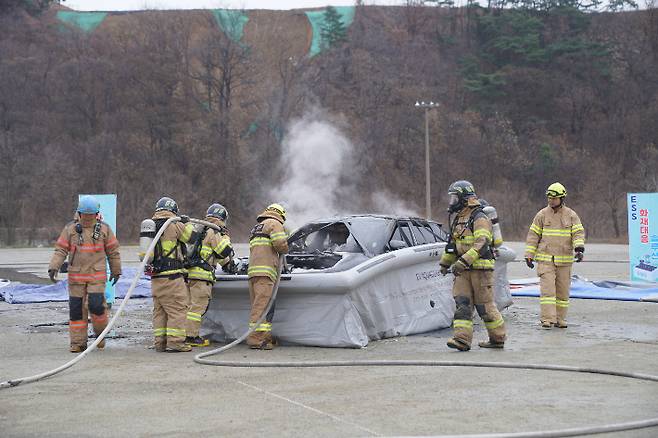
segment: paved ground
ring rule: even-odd
[[[658,416],[658,384],[609,376],[477,368],[433,368],[423,367],[279,369],[207,367],[192,363],[192,354],[158,354],[150,349],[150,300],[133,300],[116,329],[121,338],[110,340],[105,351],[95,352],[72,369],[45,381],[0,391],[0,436],[19,436],[369,436],[429,435],[544,430],[638,420]],[[505,313],[510,338],[504,351],[475,350],[462,354],[445,348],[449,330],[370,343],[367,348],[353,350],[298,347],[283,347],[270,352],[252,351],[240,345],[224,354],[226,360],[334,360],[401,359],[454,360],[546,363],[614,369],[658,375],[658,304],[573,299],[568,330],[540,330],[537,325],[538,300],[520,297]],[[74,356],[67,352],[66,322],[68,315],[66,302],[12,306],[0,301],[0,380],[27,376],[60,366]],[[574,272],[594,279],[627,278],[628,265],[615,261],[628,259],[622,245],[588,246],[589,263],[578,264]],[[42,264],[50,253],[37,250],[0,250],[0,264],[5,270],[10,262],[34,263],[38,253]],[[607,437],[658,437],[658,428],[599,436]],[[511,277],[535,275],[519,262],[510,267]],[[486,332],[478,321],[475,338],[482,340]]]

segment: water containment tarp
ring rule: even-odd
[[[31,284],[11,283],[4,282],[0,283],[0,299],[12,304],[20,304],[55,301],[68,301],[68,280],[61,280],[54,284],[44,285]],[[123,298],[128,290],[136,272],[136,268],[124,268],[122,277],[118,282],[116,286],[116,298]],[[151,289],[148,277],[142,275],[138,282],[132,297],[139,298],[151,297]]]
[[[595,299],[629,301],[645,301],[658,302],[658,286],[649,283],[610,281],[588,281],[574,276],[571,286],[571,298]],[[54,301],[68,301],[68,295],[67,290],[68,282],[63,280],[51,285],[23,284],[0,279],[0,299],[12,304],[21,304]],[[521,297],[539,297],[539,282],[538,278],[525,279],[511,280],[510,285],[512,296]],[[117,298],[124,298],[135,274],[135,268],[125,268],[123,276],[117,284]],[[136,298],[142,298],[151,297],[150,281],[147,276],[142,275],[132,296]]]
[[[643,301],[658,302],[658,285],[651,283],[614,281],[589,281],[574,275],[571,282],[570,297],[574,298],[610,300],[631,301]],[[511,280],[510,285],[512,296],[539,297],[539,278],[531,278],[527,279]]]

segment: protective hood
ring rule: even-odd
[[[218,218],[211,216],[206,216],[204,220],[218,226],[222,228],[226,228],[226,226],[225,222]]]
[[[281,215],[273,211],[269,210],[265,210],[259,215],[258,215],[257,219],[259,222],[267,218],[269,218],[274,219],[278,221],[282,224],[285,222]]]
[[[471,208],[481,206],[479,199],[473,196],[467,199],[467,207]]]
[[[95,226],[98,221],[96,217],[90,219],[86,219],[82,217],[81,217],[79,221],[83,228],[91,228]]]
[[[172,212],[167,210],[161,210],[155,212],[152,218],[153,220],[160,219],[166,219],[177,216]]]

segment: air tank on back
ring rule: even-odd
[[[483,208],[483,211],[491,221],[492,225],[493,239],[493,245],[496,249],[501,246],[503,242],[502,234],[496,210],[492,205],[488,205]]]
[[[141,222],[140,231],[139,247],[139,251],[138,255],[141,261],[143,261],[147,251],[153,241],[156,234],[156,226],[155,222],[151,219],[146,219]],[[154,254],[150,253],[148,258],[147,263],[151,263]]]

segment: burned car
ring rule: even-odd
[[[293,232],[288,240],[290,250],[286,258],[286,269],[282,275],[275,305],[276,309],[273,324],[273,334],[281,343],[318,346],[347,347],[363,347],[371,340],[425,332],[451,326],[454,309],[452,294],[452,276],[441,277],[438,264],[448,237],[441,224],[420,218],[377,215],[352,215],[310,222]],[[202,334],[220,342],[235,339],[247,330],[250,306],[246,269],[248,258],[239,259],[239,274],[231,275],[218,271],[211,301],[202,326]],[[495,272],[495,292],[497,305],[501,308],[509,306],[511,302],[505,264],[516,257],[511,249],[500,247]]]

